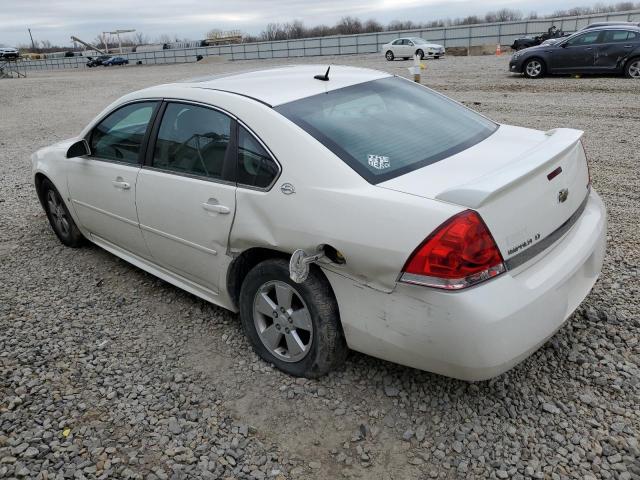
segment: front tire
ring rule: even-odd
[[[543,61],[537,58],[533,58],[526,61],[523,70],[524,75],[528,78],[534,79],[541,78],[545,75],[546,70],[545,65]]]
[[[387,61],[393,61],[395,57],[392,51],[390,50],[386,52],[385,57]]]
[[[241,321],[254,350],[260,357],[286,373],[298,377],[317,378],[344,363],[348,350],[340,323],[338,305],[328,282],[319,269],[312,266],[306,281],[300,284],[293,282],[289,277],[289,266],[287,261],[282,259],[270,259],[259,264],[250,271],[242,284],[239,301]]]
[[[41,197],[43,200],[44,208],[50,224],[59,240],[66,246],[73,248],[77,248],[83,245],[85,240],[82,234],[75,223],[59,193],[55,187],[48,179],[43,179],[41,186]]]
[[[636,79],[640,79],[640,57],[635,57],[628,61],[625,67],[625,75],[629,78]]]
[[[425,55],[423,50],[422,49],[418,49],[416,52],[416,55],[420,58],[418,59],[423,60]]]

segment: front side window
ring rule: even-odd
[[[571,39],[567,41],[567,45],[572,46],[579,46],[593,44],[597,42],[601,32],[597,31],[596,32],[592,32],[580,35]]]
[[[244,127],[239,127],[238,136],[238,175],[237,180],[239,184],[261,188],[266,188],[271,184],[278,174],[278,166],[254,136],[249,133]]]
[[[302,128],[329,149],[369,182],[375,184],[434,163],[477,144],[492,134],[498,127],[495,123],[431,90],[397,77],[389,77],[343,88],[295,101],[280,106],[275,109]]]
[[[227,158],[231,133],[231,121],[230,117],[216,110],[194,105],[175,103],[169,103],[166,109],[161,122],[154,148],[153,167],[174,172],[218,179],[227,178],[229,168],[234,169]]]
[[[138,164],[141,148],[145,133],[157,102],[140,102],[128,105],[118,109],[100,122],[92,131],[90,138],[90,144],[92,156],[102,159],[134,164]]]

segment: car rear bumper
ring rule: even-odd
[[[598,194],[591,192],[584,212],[572,228],[554,245],[533,260],[534,264],[526,265],[470,289],[456,292],[446,292],[423,287],[401,284],[391,293],[379,292],[332,272],[326,272],[337,298],[346,339],[350,348],[377,357],[405,365],[469,381],[491,378],[508,370],[530,355],[560,328],[588,294],[599,276],[604,258],[606,239],[606,210]]]

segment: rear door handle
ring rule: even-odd
[[[223,214],[229,214],[231,210],[229,207],[219,204],[217,200],[212,198],[206,202],[202,204],[202,208],[207,211],[212,212]]]
[[[128,190],[132,187],[129,183],[124,181],[122,177],[117,177],[112,183],[115,188],[119,188],[123,190]]]

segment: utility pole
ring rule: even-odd
[[[34,52],[34,54],[36,49],[35,45],[30,28],[28,28],[28,30],[31,40],[32,45],[32,49]]]

